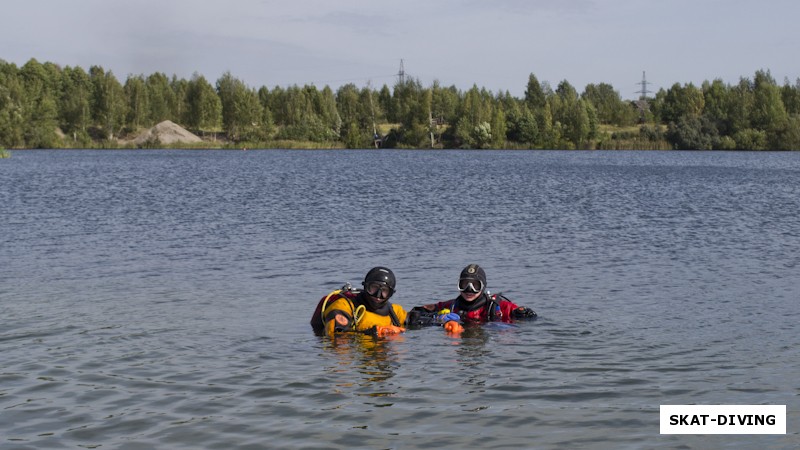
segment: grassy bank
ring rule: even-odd
[[[665,140],[664,135],[666,127],[659,125],[637,125],[624,127],[620,127],[611,125],[600,125],[599,129],[600,135],[595,147],[600,150],[668,150],[672,149],[671,144]]]
[[[137,144],[134,139],[142,130],[126,133],[118,139],[104,139],[99,137],[99,133],[83,139],[71,139],[62,135],[55,140],[50,148],[69,149],[206,149],[244,150],[251,149],[346,149],[345,143],[340,141],[319,142],[303,140],[272,139],[268,140],[235,142],[228,140],[224,133],[220,131],[202,133],[200,130],[191,130],[202,137],[202,141],[193,143],[181,142],[162,142],[156,139]],[[593,150],[668,150],[673,147],[664,138],[665,126],[641,125],[622,127],[607,125],[600,125],[596,138],[583,143],[578,149]],[[539,148],[526,143],[507,141],[502,149],[522,150]],[[379,134],[386,136],[394,132],[398,124],[377,124],[377,130]],[[403,149],[418,149],[389,140],[392,146]],[[7,150],[0,148],[0,157],[6,158],[10,156]],[[572,145],[561,147],[554,145],[558,148],[573,149]],[[442,148],[441,143],[434,148]],[[439,135],[445,131],[440,128]]]
[[[271,141],[252,143],[239,143],[227,148],[242,148],[281,149],[344,149],[345,147],[343,143],[338,141],[326,142],[301,141],[285,140],[271,140]]]

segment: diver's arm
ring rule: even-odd
[[[343,311],[339,310],[332,310],[325,315],[325,331],[327,335],[332,336],[337,332],[342,332],[351,330],[353,327],[353,320],[351,316]]]

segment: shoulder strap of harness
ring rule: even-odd
[[[490,295],[487,295],[488,299],[487,304],[487,321],[494,321],[497,317],[497,311],[499,308],[499,303],[497,300],[498,296],[503,299],[502,294],[494,294]]]
[[[398,327],[402,326],[394,310],[393,304],[389,303],[389,315],[391,319],[393,325]]]

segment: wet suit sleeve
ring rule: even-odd
[[[449,299],[449,301],[438,302],[415,307],[414,309],[423,309],[427,311],[433,312],[437,312],[443,309],[452,309],[453,301]]]
[[[514,303],[508,300],[501,300],[499,304],[502,314],[503,320],[518,319],[522,319],[535,318],[537,315],[531,308],[521,307]]]
[[[326,333],[330,335],[336,332],[348,331],[348,330],[352,329],[354,320],[349,307],[349,303],[342,299],[339,299],[327,307],[323,313],[325,329]],[[336,319],[337,315],[344,317],[347,323],[345,324],[339,323]]]
[[[512,311],[518,307],[515,303],[505,300],[501,300],[499,304],[503,320],[507,320],[512,318]]]

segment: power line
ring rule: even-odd
[[[380,75],[376,75],[356,78],[348,78],[327,80],[323,80],[309,81],[302,83],[302,85],[324,85],[334,83],[354,82],[361,81],[369,81],[373,79],[392,78],[396,76],[396,74],[384,74]],[[294,84],[299,84],[297,83],[291,83]]]

